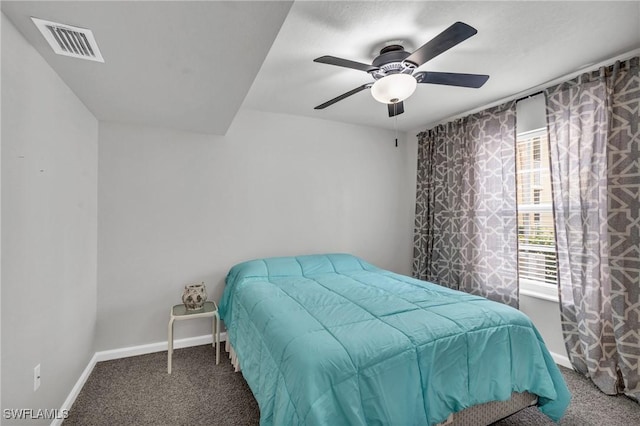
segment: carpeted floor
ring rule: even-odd
[[[210,345],[191,347],[174,351],[172,375],[167,375],[167,353],[163,352],[98,363],[71,409],[69,418],[64,421],[64,426],[80,425],[257,425],[259,421],[259,411],[256,401],[241,374],[234,372],[225,353],[221,352],[221,363],[216,366],[214,352]],[[560,425],[568,426],[640,426],[640,405],[623,396],[612,397],[601,394],[593,384],[571,370],[560,367],[574,398]],[[533,406],[495,424],[493,426],[542,426],[555,424]]]

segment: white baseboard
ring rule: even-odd
[[[96,353],[95,352],[88,364],[82,373],[72,389],[70,393],[64,402],[61,408],[61,412],[69,411],[94,368],[97,361]],[[55,419],[51,424],[51,426],[58,426],[62,424],[63,419]]]
[[[78,395],[88,379],[96,364],[98,362],[123,358],[159,352],[168,350],[168,341],[154,343],[103,351],[95,352],[93,356],[75,384],[70,393],[62,405],[61,410],[70,410]],[[213,336],[209,334],[189,338],[177,339],[174,342],[174,349],[204,345],[213,343]],[[55,419],[50,426],[61,426],[63,419]],[[227,337],[225,331],[220,334],[220,341],[225,342]]]
[[[166,341],[161,342],[109,350],[96,352],[96,361],[98,362],[129,357],[164,351],[168,351],[168,342]],[[213,343],[212,335],[203,335],[189,338],[177,339],[174,342],[174,349],[177,349],[202,345]],[[220,342],[226,341],[226,333],[223,331],[220,335]]]
[[[555,362],[560,365],[570,369],[574,369],[571,363],[569,358],[566,356],[562,355],[552,352],[550,352],[551,355]]]

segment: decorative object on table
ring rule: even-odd
[[[203,308],[204,304],[207,299],[206,288],[203,281],[201,284],[196,284],[186,285],[183,292],[182,300],[187,310],[199,310]]]

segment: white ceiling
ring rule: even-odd
[[[593,1],[407,2],[299,1],[291,2],[137,2],[2,2],[2,10],[99,119],[167,127],[224,135],[240,106],[265,111],[298,115],[399,130],[415,130],[492,103],[640,47],[640,1]],[[391,40],[406,40],[408,52],[421,46],[456,21],[462,21],[478,29],[478,34],[421,66],[418,70],[489,74],[491,79],[480,89],[420,84],[414,95],[405,102],[405,113],[392,120],[387,115],[386,106],[375,101],[366,90],[320,111],[313,107],[373,79],[364,72],[313,62],[314,57],[329,55],[370,63],[380,45]],[[92,29],[107,63],[99,64],[54,55],[29,19],[29,15]]]
[[[98,119],[103,120],[173,128],[203,133],[224,134],[230,126],[285,19],[291,3],[192,1],[67,1],[1,1],[2,11],[37,50]],[[91,29],[105,60],[105,64],[55,55],[31,20],[31,16],[64,24]]]

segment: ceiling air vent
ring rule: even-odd
[[[56,54],[94,61],[101,62],[105,62],[99,50],[91,30],[52,22],[32,17],[33,21]]]

